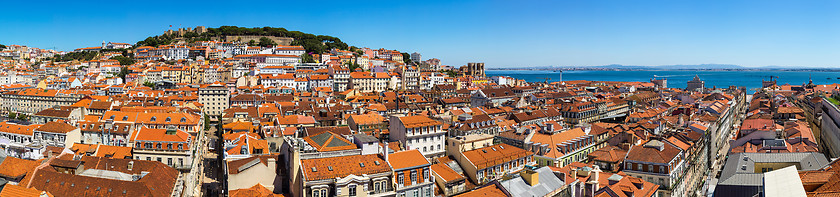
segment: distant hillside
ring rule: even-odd
[[[669,65],[657,66],[653,68],[674,69],[744,69],[745,67],[729,64],[701,64],[699,65]]]
[[[183,40],[187,42],[204,41],[212,40],[212,38],[223,38],[227,36],[264,36],[287,37],[294,38],[290,45],[298,45],[303,46],[308,53],[323,53],[328,51],[333,48],[348,50],[348,45],[335,37],[323,35],[317,35],[295,31],[289,31],[284,28],[266,27],[261,28],[257,27],[252,28],[232,26],[223,26],[216,28],[207,28],[206,33],[199,34],[194,32],[187,32],[182,35],[167,35],[167,34],[149,37],[144,40],[137,42],[136,46],[155,46],[170,44],[177,40]],[[262,46],[277,45],[269,39],[262,39],[249,44]]]

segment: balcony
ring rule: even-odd
[[[384,190],[374,191],[369,191],[368,194],[370,196],[391,196],[395,194],[394,189],[395,188],[389,187]]]

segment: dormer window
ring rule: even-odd
[[[109,119],[112,120],[116,119],[115,118],[115,115],[111,115]]]
[[[183,116],[180,120],[180,122],[186,122],[186,118],[184,117]]]
[[[122,121],[127,121],[128,120],[128,116],[124,116],[122,119]]]
[[[171,121],[171,117],[167,117],[165,120],[166,122],[170,122]]]
[[[154,116],[152,117],[151,117],[150,121],[154,122],[155,120],[156,122],[156,117]]]

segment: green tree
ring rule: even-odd
[[[29,118],[28,115],[21,113],[17,115],[17,119],[22,121],[26,121],[30,119]]]
[[[207,32],[200,34],[189,32],[181,36],[171,35],[162,35],[149,37],[137,43],[135,46],[151,46],[155,47],[162,45],[169,44],[174,41],[175,37],[180,37],[189,42],[213,40],[211,38],[231,36],[249,35],[264,36],[289,37],[294,39],[291,45],[296,45],[303,46],[307,53],[314,53],[321,54],[334,48],[344,50],[348,50],[349,46],[338,38],[330,36],[309,34],[298,31],[289,31],[284,28],[266,27],[252,27],[254,28],[231,26],[221,26],[217,28],[207,28]],[[253,46],[261,45],[259,46],[277,45],[269,42],[261,43],[255,40],[254,43],[248,43]],[[232,41],[242,41],[240,40],[229,40]]]
[[[7,48],[8,47],[2,44],[0,44],[0,50]]]
[[[131,65],[135,63],[136,62],[132,59],[124,56],[113,56],[115,57],[111,57],[110,59],[119,61],[121,65]]]
[[[121,70],[120,71],[117,75],[119,77],[125,82],[126,80],[125,76],[129,74],[129,70],[128,70],[127,66],[122,66]]]
[[[301,55],[301,62],[304,63],[316,63],[316,62],[313,57],[309,54],[307,53],[305,53]]]
[[[157,84],[150,82],[147,81],[143,83],[143,85],[149,87],[153,89],[157,86],[155,85]]]
[[[14,119],[18,116],[17,115],[15,112],[11,112],[9,113],[7,118],[10,119]]]
[[[259,44],[258,45],[262,47],[266,47],[273,46],[277,45],[277,43],[270,39],[265,37],[261,37],[259,40]]]
[[[451,77],[455,77],[457,76],[457,72],[456,72],[452,70],[440,70],[440,72],[446,74]]]
[[[88,61],[94,59],[98,54],[98,52],[94,51],[83,51],[79,52],[72,52],[62,55],[58,55],[54,56],[56,62],[57,61],[74,61],[72,60]]]
[[[355,63],[347,62],[345,65],[349,68],[351,72],[355,71],[356,69],[362,67],[359,64]]]
[[[206,131],[210,129],[210,117],[206,114],[204,114],[204,127],[205,131]]]
[[[148,37],[144,40],[140,41],[135,44],[135,46],[148,46],[157,47],[161,45],[166,45],[170,44],[173,40],[173,36],[167,35],[160,35],[158,36]]]
[[[403,62],[405,62],[407,64],[414,64],[410,58],[410,54],[404,52],[402,53],[401,53],[403,57]]]
[[[251,40],[248,42],[248,46],[256,46],[256,41],[255,40]]]

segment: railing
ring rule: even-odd
[[[361,154],[361,149],[352,149],[354,150],[335,151],[321,152],[305,153],[301,153],[300,155],[300,159],[312,159],[316,158],[335,157],[353,155],[357,155]]]
[[[394,192],[394,188],[392,187],[388,187],[383,190],[375,191],[369,191],[368,194],[371,195],[382,194],[392,192]]]

